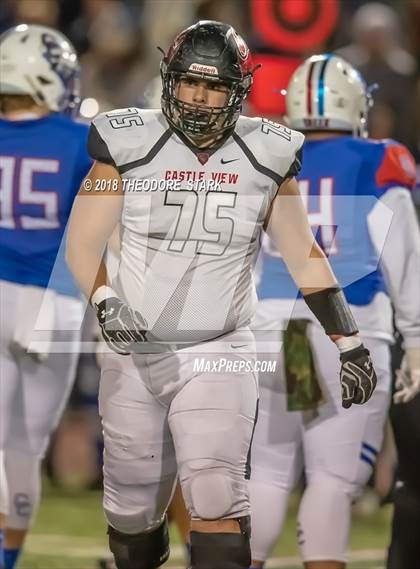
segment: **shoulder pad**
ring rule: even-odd
[[[411,189],[415,188],[416,181],[416,165],[413,157],[407,148],[403,145],[395,141],[391,141],[382,142],[383,146],[383,155],[382,160],[376,174],[376,182],[379,187],[388,187],[392,185],[402,186]]]
[[[265,169],[275,174],[273,178],[280,184],[283,179],[297,175],[301,167],[301,155],[304,135],[281,124],[261,117],[252,118],[241,117],[235,130],[234,138],[252,163],[256,162]]]
[[[161,117],[161,111],[155,110],[132,108],[118,109],[98,115],[92,122],[89,134],[88,147],[89,154],[96,160],[111,164],[118,168],[123,165],[142,158],[165,131],[167,127]]]

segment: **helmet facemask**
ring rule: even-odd
[[[74,71],[71,77],[67,78],[65,85],[65,91],[62,98],[58,103],[58,106],[61,112],[69,116],[74,117],[78,114],[80,106],[81,101],[80,92],[80,72],[79,68]]]
[[[218,137],[233,127],[238,119],[241,111],[243,101],[248,89],[240,81],[226,81],[190,73],[185,74],[173,72],[162,72],[163,89],[162,98],[162,109],[169,122],[186,136],[194,141],[198,141],[212,136]],[[218,81],[229,87],[226,104],[220,107],[215,107],[184,102],[177,97],[177,88],[181,79],[189,77],[211,81]]]
[[[66,53],[57,42],[57,38],[50,34],[46,33],[41,35],[44,47],[43,56],[48,62],[52,71],[57,75],[62,85],[62,95],[57,101],[57,111],[73,116],[77,114],[80,104],[80,67],[77,61],[77,57],[75,53]]]
[[[368,114],[370,110],[374,106],[374,101],[372,96],[372,92],[377,89],[377,84],[374,84],[366,88],[366,92],[363,96],[362,110],[360,112],[360,120],[353,129],[353,136],[358,137],[364,138],[368,138]]]

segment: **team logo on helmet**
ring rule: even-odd
[[[41,40],[45,48],[43,55],[49,64],[52,71],[56,73],[64,85],[74,76],[75,72],[74,68],[66,64],[62,57],[62,50],[54,36],[47,33],[42,33]]]
[[[232,28],[230,32],[233,37],[240,56],[243,60],[247,59],[249,53],[249,49],[247,45],[241,36]]]

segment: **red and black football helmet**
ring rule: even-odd
[[[237,33],[232,26],[215,21],[200,21],[182,32],[178,35],[161,62],[161,73],[163,86],[162,99],[162,110],[171,126],[193,140],[198,140],[202,137],[207,137],[212,134],[219,135],[233,128],[239,117],[243,101],[250,90],[253,79],[253,66],[251,54],[245,42]],[[226,106],[218,108],[185,103],[176,98],[176,83],[183,77],[192,77],[214,81],[219,81],[229,86],[230,89]]]

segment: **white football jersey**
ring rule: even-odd
[[[121,175],[124,193],[124,204],[121,222],[121,260],[113,287],[129,305],[140,312],[147,322],[151,338],[165,342],[185,343],[206,341],[248,324],[255,311],[256,299],[252,270],[259,247],[261,230],[273,199],[284,178],[296,174],[300,166],[299,154],[304,138],[302,134],[266,119],[240,117],[233,134],[217,149],[209,152],[196,152],[170,128],[161,111],[130,108],[99,115],[92,123],[88,150],[94,159],[114,165]]]

